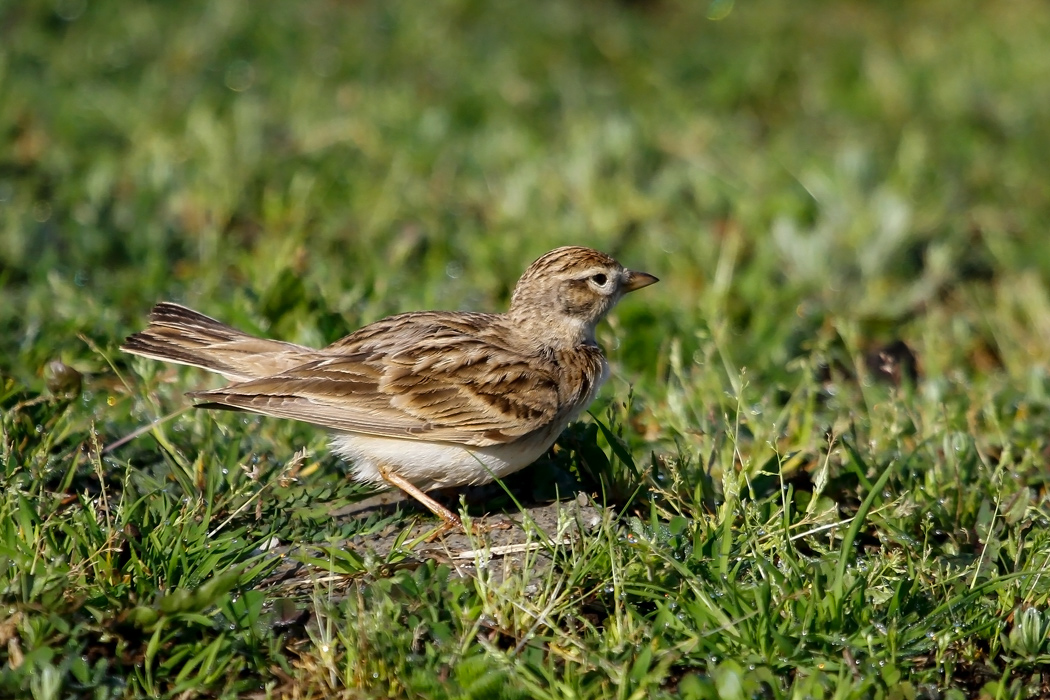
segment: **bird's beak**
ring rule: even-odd
[[[625,292],[631,292],[651,285],[659,281],[658,278],[650,274],[641,271],[625,270],[624,284],[623,288]]]

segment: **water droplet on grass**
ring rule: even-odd
[[[242,60],[235,60],[228,67],[225,76],[225,83],[228,88],[236,92],[242,92],[248,90],[253,84],[255,80],[255,70],[249,62]]]
[[[86,8],[86,0],[59,0],[55,3],[54,10],[55,14],[61,19],[67,22],[72,22],[79,18],[83,13]]]

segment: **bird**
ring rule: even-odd
[[[331,449],[349,463],[353,478],[369,485],[399,488],[442,519],[444,531],[462,525],[460,517],[428,495],[430,491],[483,484],[525,468],[549,450],[564,429],[588,407],[609,375],[609,365],[595,337],[595,328],[624,295],[659,281],[649,273],[627,269],[608,254],[586,247],[564,245],[541,256],[528,267],[515,285],[507,312],[421,311],[404,313],[378,320],[321,349],[252,336],[196,311],[171,302],[159,302],[152,310],[147,328],[126,338],[120,349],[133,355],[200,368],[223,376],[229,382],[220,389],[188,392],[197,407],[237,410],[310,423],[331,431]]]

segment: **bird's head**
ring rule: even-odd
[[[594,328],[625,294],[650,285],[658,281],[652,274],[626,269],[610,256],[587,247],[567,246],[550,251],[533,262],[518,281],[512,296],[509,315],[527,333],[540,335],[558,345],[576,345],[582,342],[594,342]]]

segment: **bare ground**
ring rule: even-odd
[[[403,520],[367,537],[358,536],[338,544],[361,555],[368,569],[381,574],[396,568],[412,568],[429,559],[449,565],[456,576],[475,576],[480,568],[486,569],[495,584],[528,566],[535,582],[550,568],[553,545],[566,543],[597,526],[603,518],[604,508],[596,505],[582,492],[572,499],[525,506],[522,511],[510,513],[488,513],[469,518],[464,528],[436,534],[441,523],[399,492],[388,491],[347,507],[332,510],[332,518],[338,520],[364,517],[372,511],[392,511],[398,509],[419,514],[406,534]],[[341,588],[360,577],[360,573],[336,574],[302,560],[317,555],[315,546],[273,542],[265,551],[282,559],[276,570],[259,585],[263,588],[280,589],[292,597],[310,593],[320,588],[337,595]]]

